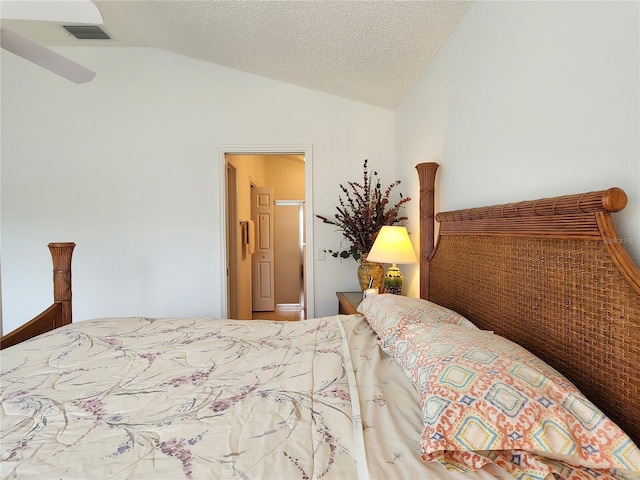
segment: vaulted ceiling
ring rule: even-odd
[[[63,46],[153,47],[254,74],[388,109],[395,109],[429,63],[470,6],[471,1],[371,1],[277,1],[103,0],[95,1],[104,19],[103,28],[112,36],[112,40],[78,40],[62,28],[62,24],[28,21],[2,21],[10,28],[41,44],[52,47]]]

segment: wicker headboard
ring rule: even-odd
[[[435,216],[440,225],[437,245],[430,249],[428,239],[422,243],[421,274],[421,296],[459,312],[483,329],[491,330],[520,344],[560,371],[640,445],[640,271],[630,258],[615,230],[610,213],[623,209],[628,199],[622,190],[613,188],[604,191],[442,213]],[[426,205],[433,204],[433,188],[437,164],[420,164],[421,196],[421,233],[433,228],[433,214]]]

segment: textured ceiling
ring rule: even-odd
[[[471,1],[257,1],[104,0],[95,2],[104,18],[103,28],[112,36],[113,40],[78,40],[68,34],[59,24],[23,21],[2,21],[5,25],[41,44],[49,46],[141,46],[158,48],[243,71],[389,109],[395,109],[434,56],[470,6]]]

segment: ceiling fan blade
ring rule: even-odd
[[[84,83],[91,80],[96,76],[94,72],[70,60],[47,48],[42,46],[23,36],[17,33],[3,27],[0,31],[0,46],[3,48],[61,76],[75,83]]]
[[[0,3],[0,18],[5,19],[30,20],[73,23],[90,24],[102,24],[103,20],[101,14],[95,4],[90,0],[32,0],[28,1],[22,0],[2,0]]]

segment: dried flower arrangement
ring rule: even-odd
[[[340,184],[344,197],[340,196],[336,214],[332,220],[320,215],[315,216],[324,222],[337,226],[344,236],[351,244],[349,248],[339,251],[325,250],[334,257],[347,258],[352,256],[355,260],[359,260],[370,251],[377,236],[382,226],[398,224],[407,221],[407,216],[400,216],[400,208],[412,198],[404,197],[399,192],[400,200],[394,204],[390,204],[390,196],[393,189],[401,183],[399,179],[389,185],[383,194],[377,172],[369,172],[367,158],[363,165],[363,183],[348,181],[347,186]]]

